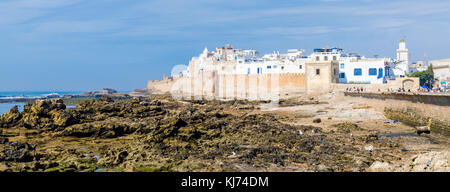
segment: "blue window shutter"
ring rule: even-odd
[[[377,75],[377,69],[375,68],[369,68],[369,74],[370,76],[374,76]]]
[[[361,76],[362,74],[362,69],[360,68],[355,68],[354,71],[354,76]]]
[[[383,77],[383,68],[379,68],[378,72],[379,70],[378,75],[377,79],[378,78],[379,79]]]

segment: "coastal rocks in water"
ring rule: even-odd
[[[28,143],[39,144],[39,161],[22,163],[7,162],[14,165],[14,171],[22,171],[18,165],[31,167],[32,171],[94,171],[100,169],[111,171],[259,171],[290,170],[293,166],[295,171],[363,171],[380,158],[358,146],[367,142],[356,138],[351,145],[345,145],[347,138],[336,134],[328,134],[327,129],[310,125],[285,124],[279,113],[253,110],[260,103],[245,101],[175,101],[168,95],[149,98],[133,98],[125,100],[113,100],[107,97],[83,101],[71,109],[56,108],[49,104],[36,104],[34,111],[30,105],[21,115],[36,118],[34,127],[56,127],[51,129],[41,129],[38,134],[26,138]],[[376,142],[372,142],[374,148],[379,147]],[[244,109],[237,108],[244,105],[249,106]]]
[[[0,117],[0,128],[6,128],[11,127],[16,126],[21,117],[21,115],[19,111],[17,106],[15,106],[8,111],[2,115]]]
[[[60,128],[71,124],[76,123],[76,119],[69,113],[65,111],[66,107],[61,99],[53,99],[49,100],[36,100],[34,103],[25,105],[24,107],[24,111],[22,114],[22,118],[20,122],[23,127],[30,129],[51,129]]]
[[[34,158],[36,153],[35,152],[35,147],[34,147],[27,143],[17,142],[7,142],[3,144],[2,144],[0,152],[0,161],[9,161],[22,162],[26,162],[33,161]]]
[[[42,129],[46,130],[50,129],[63,128],[70,125],[74,124],[78,122],[73,113],[70,111],[65,110],[66,107],[61,99],[49,99],[45,100],[37,100],[30,104],[26,104],[22,113],[19,112],[17,107],[13,107],[11,110],[4,114],[0,118],[0,127],[6,128],[10,128],[16,126],[20,126],[24,127],[28,129]]]
[[[105,88],[101,91],[98,91],[88,92],[81,94],[81,96],[96,97],[106,95],[110,95],[115,94],[118,92],[114,89],[109,88]]]
[[[44,115],[44,116],[53,110],[62,110],[66,109],[66,106],[64,104],[62,99],[47,99],[45,100],[36,100],[34,103],[25,105],[24,108],[24,112],[26,113],[30,113],[38,115]]]

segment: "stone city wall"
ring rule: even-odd
[[[397,92],[399,88],[400,89],[404,88],[407,93],[409,89],[410,92],[418,92],[418,91],[420,87],[420,79],[415,77],[406,77],[404,78],[397,78],[394,80],[388,80],[387,83],[383,84],[347,84],[333,83],[332,86],[334,91],[338,91],[343,92],[347,90],[347,88],[351,89],[356,88],[363,88],[365,92],[388,92],[388,88],[390,92]]]
[[[147,88],[155,93],[170,93],[176,97],[186,99],[221,99],[225,100],[234,99],[265,100],[269,100],[305,94],[305,84],[306,82],[304,74],[271,74],[249,75],[238,75],[218,74],[215,72],[203,71],[198,74],[190,77],[185,76],[181,76],[174,78],[161,81],[149,81]]]
[[[386,100],[404,100],[409,101],[414,103],[429,104],[437,105],[442,106],[450,106],[450,94],[444,94],[422,93],[394,93],[384,92],[380,93],[370,92],[345,92],[344,95],[346,96],[361,97],[373,99]]]

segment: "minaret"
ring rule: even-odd
[[[397,62],[398,62],[396,67],[397,69],[402,71],[403,74],[396,74],[399,75],[404,75],[404,73],[408,73],[409,69],[409,53],[407,48],[406,47],[406,43],[404,39],[401,39],[399,43],[399,47],[397,50]]]

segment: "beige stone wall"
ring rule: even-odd
[[[309,95],[321,94],[329,92],[333,90],[332,84],[338,82],[338,76],[339,72],[338,63],[334,61],[318,61],[314,62],[306,62],[306,93]],[[319,70],[319,74],[317,74],[317,70]]]
[[[396,91],[400,88],[404,88],[406,92],[408,92],[408,88],[411,92],[418,92],[418,90],[420,86],[420,79],[415,77],[406,77],[402,78],[396,78],[396,80],[388,80],[386,84],[341,84],[333,83],[332,86],[334,91],[344,91],[348,88],[362,88],[367,92],[380,92],[388,92],[388,89]]]
[[[416,95],[401,95],[406,99],[400,99],[388,94],[384,99],[373,97],[365,97],[354,95],[351,96],[347,94],[347,96],[343,96],[342,100],[343,99],[347,99],[354,100],[358,102],[368,103],[372,107],[379,111],[384,111],[385,107],[400,110],[407,110],[408,108],[412,108],[428,116],[441,120],[450,121],[450,107],[447,105],[439,105],[443,103],[447,100],[449,96],[429,95],[422,95],[424,96]],[[419,102],[417,97],[429,97],[420,100],[425,100],[429,99],[434,100],[440,102],[438,103]]]
[[[265,74],[261,75],[218,75],[215,82],[219,82],[215,86],[218,90],[213,94],[220,99],[239,99],[262,100],[268,100],[276,98],[283,97],[286,91],[293,92],[298,92],[303,93],[305,88],[305,78],[304,74]],[[195,92],[192,94],[196,95],[199,93]]]
[[[179,76],[167,78],[161,81],[149,81],[147,87],[153,93],[159,94],[166,93],[170,93],[175,97],[187,99],[238,99],[261,100],[274,100],[274,99],[305,95],[305,94],[312,95],[327,93],[333,91],[344,91],[348,88],[358,87],[362,87],[369,92],[387,91],[388,88],[395,90],[405,87],[405,91],[409,89],[414,93],[419,87],[419,78],[398,78],[385,84],[338,84],[339,67],[337,62],[327,61],[329,62],[312,62],[306,63],[305,74],[298,73],[284,74],[237,75],[233,75],[219,74],[215,71],[202,71],[197,74],[191,73],[190,77],[184,76]],[[320,69],[320,75],[316,74],[316,69]]]
[[[170,88],[174,82],[174,80],[172,79],[168,79],[159,81],[152,80],[147,82],[147,89],[151,91],[154,93],[159,94],[166,93],[170,92]]]
[[[221,99],[239,99],[262,100],[267,100],[304,94],[306,81],[304,74],[272,74],[250,75],[229,75],[219,74],[216,72],[206,72],[204,71],[192,77],[185,77],[181,76],[176,78],[171,78],[160,81],[149,81],[147,88],[155,93],[170,93],[178,97],[186,99],[210,99],[214,98]]]

